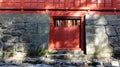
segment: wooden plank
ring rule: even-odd
[[[75,0],[75,7],[78,7],[76,8],[80,7],[80,0]]]
[[[105,4],[103,3],[98,3],[98,8],[104,8]]]
[[[113,8],[114,8],[118,7],[115,5],[117,4],[116,1],[118,0],[114,0],[112,1],[113,3]],[[120,0],[119,0],[119,1],[120,1]]]
[[[69,9],[68,8],[68,2],[70,1],[66,0],[65,1],[65,8]]]
[[[18,3],[14,3],[14,6],[16,6],[16,8],[20,8],[21,5],[20,2]]]
[[[81,0],[81,7],[87,7],[87,0]]]
[[[83,10],[85,6],[85,8],[88,7],[90,9],[96,9],[100,10],[102,8],[106,8],[102,10],[107,10],[108,8],[108,11],[110,7],[112,9],[116,8],[120,8],[120,0],[8,0],[10,1],[6,0],[0,0],[0,5],[1,3],[0,8],[17,8],[21,9],[25,8],[38,9],[57,9],[55,10],[60,9],[67,9],[65,8],[69,9],[73,8],[71,9],[78,9],[83,8]]]
[[[87,3],[87,7],[89,7],[91,3],[91,0],[88,0]]]
[[[47,4],[45,7],[45,3],[38,3],[37,5],[37,9],[42,8],[40,9],[45,9],[43,8],[48,9]]]
[[[39,3],[33,3],[35,2],[31,3],[30,4],[29,8],[31,5],[31,8],[37,8],[37,4]]]
[[[101,4],[106,3],[104,1],[106,0],[98,0],[98,3],[103,3]]]
[[[37,0],[37,2],[48,2],[50,0]]]
[[[111,8],[112,6],[112,4],[105,4],[105,7],[108,8],[108,7]]]
[[[36,0],[31,0],[31,2],[39,2]],[[40,0],[43,1],[45,0]]]
[[[39,7],[44,5],[46,9],[50,8],[48,7],[49,5],[49,1],[47,0],[43,1],[45,2],[41,1],[45,4],[39,4]],[[41,2],[40,0],[38,1]]]
[[[65,4],[64,3],[60,3],[60,7],[62,10],[65,6]]]
[[[112,0],[105,0],[105,3],[108,4],[112,3]]]
[[[31,0],[24,0],[24,2],[31,2]]]

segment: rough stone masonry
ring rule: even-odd
[[[86,33],[86,40],[87,54],[91,55],[88,57],[98,57],[96,58],[104,57],[102,58],[110,57],[114,57],[118,58],[120,53],[120,16],[118,15],[107,15],[91,14],[87,14],[85,19],[86,19],[85,25]]]
[[[0,14],[0,43],[1,53],[0,53],[1,55],[3,51],[5,55],[3,56],[7,56],[7,57],[12,55],[12,53],[19,52],[23,52],[23,54],[27,50],[31,51],[37,49],[35,50],[39,49],[37,48],[44,49],[48,48],[49,34],[49,28],[50,24],[49,19],[49,15],[47,14]]]

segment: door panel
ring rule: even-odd
[[[61,20],[58,19],[56,20],[54,20],[54,24],[52,25],[55,25],[51,27],[50,43],[49,48],[52,49],[68,49],[66,50],[73,49],[80,49],[80,37],[81,39],[80,34],[80,19],[59,19]]]

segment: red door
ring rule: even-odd
[[[80,37],[81,39],[80,34],[80,19],[70,19],[66,18],[68,19],[54,19],[54,22],[52,27],[51,28],[50,42],[49,47],[51,49],[66,50],[80,49]]]

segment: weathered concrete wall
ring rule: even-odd
[[[118,15],[101,15],[91,14],[87,14],[86,17],[86,41],[87,54],[91,56],[92,57],[98,57],[96,58],[105,57],[110,57],[119,55],[120,49],[120,35],[119,37],[120,33],[120,16]]]
[[[32,50],[32,49],[37,51],[37,48],[44,49],[48,48],[49,34],[49,15],[45,14],[0,14],[0,39],[1,51],[2,49],[6,52],[13,52],[16,51],[21,52],[25,52],[27,50]],[[5,53],[7,54],[9,53]]]

